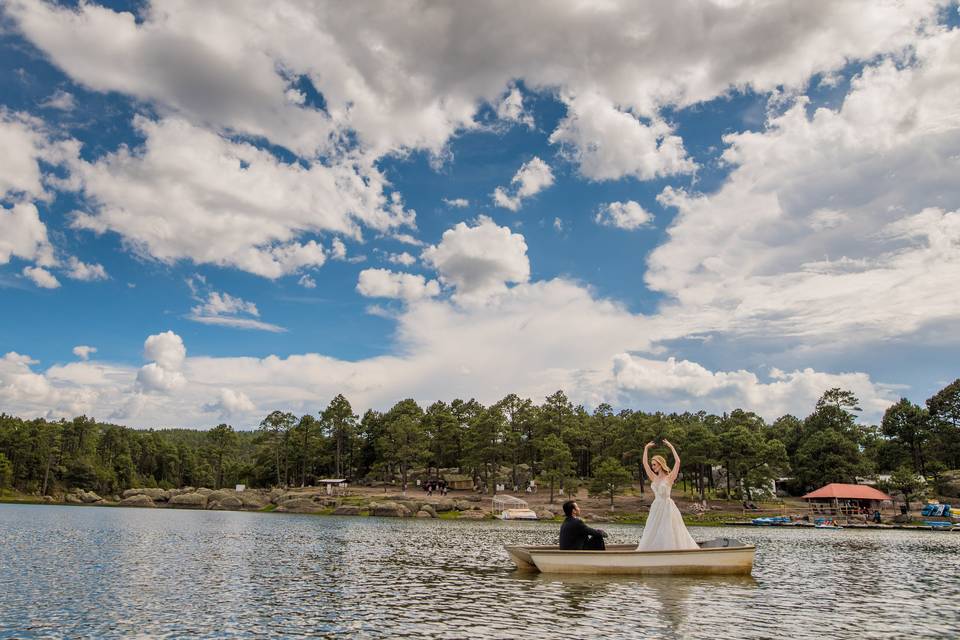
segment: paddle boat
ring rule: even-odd
[[[788,516],[773,516],[771,517],[760,517],[752,519],[752,524],[758,526],[776,526],[792,524],[792,519]]]
[[[708,575],[715,574],[738,575],[749,575],[752,570],[755,547],[732,539],[721,538],[699,543],[699,549],[663,551],[636,551],[636,545],[608,545],[605,551],[569,550],[560,550],[558,546],[504,546],[518,569],[539,571],[545,573],[582,574],[621,574],[634,575],[657,574],[680,575]]]
[[[818,518],[815,522],[815,528],[820,529],[824,529],[839,530],[844,528],[839,525],[833,520],[829,520],[821,518]]]

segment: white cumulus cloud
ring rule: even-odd
[[[82,281],[90,281],[105,280],[109,278],[104,267],[98,263],[92,264],[88,264],[81,261],[75,257],[71,256],[68,260],[68,269],[66,274],[69,278]]]
[[[631,200],[624,202],[615,201],[602,205],[595,216],[595,222],[600,225],[614,227],[626,230],[633,230],[652,224],[653,216],[638,203]]]
[[[41,221],[37,208],[31,203],[17,203],[9,209],[0,205],[0,265],[8,263],[13,256],[48,267],[56,264],[53,248],[49,241],[45,224]]]
[[[356,289],[362,295],[369,297],[397,298],[408,302],[436,296],[441,292],[437,280],[426,280],[423,275],[394,272],[388,269],[370,268],[360,272]]]
[[[283,327],[260,320],[260,313],[255,303],[251,302],[225,292],[209,291],[205,298],[199,298],[201,304],[192,307],[189,319],[203,324],[223,326],[244,329],[260,330],[277,333],[287,331]]]
[[[555,179],[550,166],[537,156],[523,164],[511,180],[512,196],[502,187],[497,187],[493,194],[494,203],[501,207],[516,211],[522,206],[522,201],[538,193],[553,184]]]
[[[85,361],[89,359],[92,354],[97,352],[97,348],[95,347],[84,345],[79,345],[72,348],[72,353],[76,356]]]
[[[27,266],[22,271],[23,275],[39,287],[49,289],[55,289],[61,286],[59,280],[51,273],[43,267]]]
[[[351,163],[334,166],[284,163],[268,152],[247,143],[235,142],[177,119],[153,121],[138,116],[134,124],[146,139],[143,147],[135,150],[123,148],[92,162],[74,158],[71,165],[85,193],[95,204],[94,213],[78,213],[72,225],[99,233],[110,231],[120,234],[140,253],[165,262],[188,259],[195,263],[229,266],[271,279],[324,264],[327,256],[322,246],[314,240],[297,240],[305,232],[334,232],[359,237],[361,225],[384,231],[413,223],[415,213],[406,209],[397,193],[388,198],[383,192],[385,181],[373,165]]]
[[[513,232],[507,227],[499,226],[489,218],[482,216],[474,227],[462,222],[444,232],[440,243],[425,249],[422,255],[424,261],[438,270],[441,281],[456,287],[455,296],[462,301],[485,298],[503,291],[508,283],[522,283],[529,280],[530,268],[524,236]]]

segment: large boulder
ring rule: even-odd
[[[134,494],[122,499],[119,504],[120,506],[129,507],[154,507],[156,506],[153,500],[148,496],[144,494]]]
[[[404,507],[411,515],[416,514],[421,508],[422,503],[418,501],[412,500],[406,500],[402,501],[397,501],[397,503]]]
[[[167,501],[170,497],[170,491],[158,488],[137,488],[133,489],[129,489],[123,492],[122,496],[124,499],[136,495],[146,495],[154,501]]]
[[[554,518],[554,514],[550,511],[542,509],[536,512],[538,519],[545,520],[550,520]]]
[[[937,484],[937,490],[940,495],[944,497],[955,498],[960,498],[960,470],[950,470],[942,473],[938,479]]]
[[[207,508],[213,510],[242,510],[243,504],[239,497],[228,495],[229,496],[222,497],[216,500],[211,500],[209,496],[208,499]]]
[[[323,510],[323,505],[315,502],[308,498],[289,498],[279,504],[276,510],[278,512],[301,513],[317,513]]]
[[[82,490],[78,492],[78,496],[83,503],[88,504],[101,503],[106,501],[94,492],[87,492]]]
[[[458,499],[454,501],[455,509],[461,511],[468,511],[477,509],[481,509],[479,505],[470,501]]]
[[[207,494],[208,502],[219,501],[231,496],[236,495],[234,491],[223,489],[219,489],[211,492]]]
[[[205,487],[201,487],[201,488],[196,489],[195,493],[202,494],[200,495],[208,496],[213,493],[213,490]]]
[[[241,501],[243,509],[258,510],[263,508],[270,504],[269,499],[261,495],[253,493],[244,492],[237,495]]]
[[[64,502],[70,504],[82,504],[83,502],[79,496],[75,494],[66,494],[64,497]]]
[[[361,510],[359,506],[351,505],[341,505],[334,510],[334,515],[349,516],[357,516],[361,514]]]
[[[424,510],[419,510],[415,515],[416,518],[424,518],[429,519],[436,516],[430,516],[432,515],[428,512]]]
[[[450,499],[440,499],[429,503],[433,508],[435,512],[447,512],[452,511],[456,509],[455,502]]]
[[[207,496],[200,493],[185,493],[179,495],[173,496],[169,501],[170,506],[177,508],[185,508],[202,509],[206,508],[207,502]]]
[[[431,518],[438,518],[436,510],[432,506],[428,504],[424,504],[421,508],[417,513],[417,517],[420,517],[419,513],[423,512],[427,513]]]
[[[410,510],[404,505],[394,502],[372,502],[370,505],[370,514],[375,516],[392,517],[409,517],[411,514]]]

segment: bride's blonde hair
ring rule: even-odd
[[[656,455],[651,458],[651,463],[655,462],[658,463],[661,469],[665,474],[669,475],[671,470],[667,463],[666,459],[661,455]]]

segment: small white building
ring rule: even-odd
[[[328,495],[342,495],[348,487],[350,483],[345,479],[320,479],[317,484],[325,486],[327,496]]]

